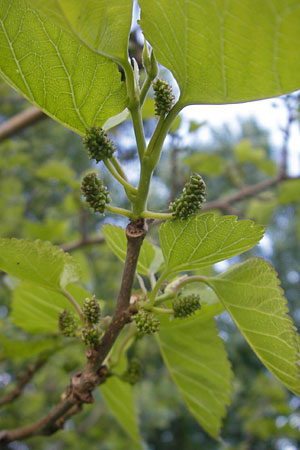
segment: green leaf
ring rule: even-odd
[[[115,376],[108,379],[101,387],[101,392],[105,401],[116,419],[124,430],[133,440],[137,444],[137,448],[141,449],[140,438],[137,421],[137,417],[135,405],[133,397],[133,389],[131,385],[121,380]]]
[[[51,288],[63,288],[68,284],[80,278],[80,269],[78,264],[69,254],[64,252],[59,247],[53,246],[50,242],[35,240],[37,241],[18,240],[19,239],[0,239],[0,269],[17,278],[23,281],[27,281]]]
[[[108,3],[107,0],[48,0],[44,2],[40,0],[29,0],[32,5],[38,10],[46,14],[48,18],[89,47],[103,55],[121,61],[128,61],[127,49],[132,17],[132,8],[133,0],[110,0]]]
[[[277,199],[273,192],[266,192],[260,194],[259,198],[255,198],[251,199],[247,207],[246,213],[245,215],[260,224],[267,224],[271,219],[273,213],[278,204]]]
[[[163,261],[162,254],[160,248],[156,246],[151,244],[148,240],[144,239],[141,249],[137,266],[137,272],[144,275],[149,275],[150,270],[153,273],[157,272]],[[102,227],[102,232],[108,246],[121,261],[125,262],[126,257],[127,241],[125,231],[120,227],[107,224]]]
[[[76,184],[76,173],[66,162],[54,160],[50,160],[45,164],[40,166],[36,172],[36,175],[41,178],[46,180],[51,179],[57,180],[64,184],[69,185],[74,187],[74,184]]]
[[[124,430],[133,440],[135,444],[133,448],[141,450],[141,437],[139,431],[137,414],[134,393],[134,389],[130,384],[123,381],[117,376],[112,376],[107,379],[105,383],[100,386],[100,391],[104,398],[104,399],[112,413],[120,425]],[[113,372],[120,375],[127,369],[127,361],[126,354],[123,353],[117,364],[113,366]],[[110,354],[110,359],[114,361],[114,355],[118,356],[119,349],[122,342],[126,335],[126,331],[124,329],[123,331],[117,340]]]
[[[190,104],[218,104],[242,102],[277,96],[300,89],[300,62],[298,54],[300,19],[300,4],[298,0],[233,0],[229,1],[221,0],[214,1],[204,0],[153,0],[140,0],[141,14],[141,27],[146,38],[153,47],[158,61],[173,72],[181,91],[180,103],[184,106]]]
[[[64,309],[72,310],[77,315],[76,310],[67,298],[62,293],[51,290],[45,287],[35,285],[28,282],[21,282],[13,292],[12,311],[12,318],[15,324],[24,330],[33,333],[58,333],[58,317],[60,312]],[[67,291],[73,296],[79,305],[82,305],[85,298],[92,295],[79,285],[72,284],[67,287]]]
[[[55,338],[49,338],[41,339],[40,337],[37,339],[15,340],[9,339],[0,334],[0,345],[1,349],[0,354],[0,360],[2,357],[15,358],[28,358],[53,349],[59,347],[59,341]]]
[[[286,300],[283,296],[275,270],[268,262],[258,258],[252,258],[244,262],[233,266],[223,274],[217,277],[208,279],[208,285],[215,291],[248,343],[266,367],[271,371],[273,375],[294,393],[300,396],[299,339],[291,318],[287,315],[288,309]]]
[[[279,191],[279,202],[281,205],[285,205],[291,203],[299,203],[300,199],[300,182],[299,178],[294,180],[287,180],[280,184]]]
[[[194,171],[202,174],[219,175],[224,171],[224,164],[222,158],[218,155],[210,153],[196,153],[188,157],[184,158],[182,162],[188,166]]]
[[[125,84],[121,82],[117,65],[106,58],[89,49],[46,18],[24,0],[14,0],[0,2],[0,75],[15,89],[51,117],[79,134],[85,134],[85,129],[93,125],[103,125],[108,118],[121,112],[126,106],[126,91]]]
[[[168,273],[190,270],[208,266],[244,252],[255,246],[263,236],[264,227],[255,225],[252,221],[246,220],[242,220],[238,221],[236,216],[223,216],[219,218],[209,213],[191,217],[186,220],[170,220],[161,225],[159,233],[161,245]]]
[[[277,170],[276,164],[274,161],[267,159],[267,153],[265,148],[259,147],[253,147],[251,141],[248,139],[242,139],[234,148],[234,150],[237,161],[241,164],[251,163],[264,172],[269,175],[275,175]]]
[[[213,437],[217,437],[220,429],[222,419],[226,413],[226,405],[229,405],[232,387],[231,382],[232,374],[223,343],[219,337],[213,319],[201,318],[201,314],[189,319],[181,320],[176,318],[167,328],[162,326],[157,338],[162,355],[173,379],[190,411],[202,427]]]

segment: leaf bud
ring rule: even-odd
[[[105,131],[100,127],[94,127],[86,130],[86,134],[83,138],[83,145],[88,151],[89,158],[96,160],[97,163],[107,158],[111,158],[116,149],[113,143],[110,139]]]
[[[200,175],[196,173],[191,175],[189,182],[186,183],[181,195],[179,198],[177,198],[170,204],[169,209],[173,214],[174,218],[186,219],[192,215],[196,214],[198,212],[202,209],[202,205],[205,201],[206,191],[206,186],[204,181]]]
[[[129,362],[127,370],[123,373],[121,377],[123,381],[130,383],[132,385],[136,384],[139,380],[142,374],[142,366],[140,362],[137,358],[131,358]]]
[[[102,331],[98,328],[94,326],[91,327],[82,329],[81,337],[84,344],[90,347],[96,347],[100,342],[100,338],[102,334]]]
[[[101,180],[98,179],[96,173],[90,173],[84,177],[82,182],[81,189],[82,193],[90,207],[96,212],[98,212],[103,215],[106,205],[110,203],[109,191],[108,190]]]
[[[97,301],[95,296],[91,297],[93,298],[87,298],[84,300],[83,307],[83,317],[85,321],[86,322],[90,325],[93,325],[98,323],[100,319],[101,313],[100,307],[98,301]]]
[[[78,322],[73,312],[66,309],[59,313],[59,319],[58,326],[60,331],[64,337],[75,337],[78,325]]]
[[[151,334],[155,333],[155,332],[159,331],[159,329],[160,321],[151,313],[142,309],[134,316],[134,318],[137,328],[137,329],[140,335]]]
[[[194,314],[197,310],[201,309],[200,299],[199,295],[192,294],[190,295],[176,298],[173,302],[172,305],[174,313],[174,317],[177,318],[186,318]]]
[[[171,109],[174,103],[175,96],[172,93],[172,89],[170,85],[166,82],[157,78],[152,84],[154,90],[155,106],[155,114],[158,116],[165,116]]]

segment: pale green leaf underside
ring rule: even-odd
[[[160,248],[153,245],[145,239],[143,242],[140,253],[137,266],[137,272],[144,275],[149,275],[150,271],[154,273],[157,271],[163,261],[163,259]],[[102,227],[102,232],[105,238],[106,242],[110,248],[119,259],[124,263],[126,258],[127,245],[127,241],[124,229],[120,227],[107,224]]]
[[[213,288],[245,338],[256,354],[277,379],[297,395],[300,395],[300,378],[298,337],[291,319],[287,314],[288,308],[280,287],[276,272],[268,262],[258,258],[251,258],[245,262],[233,266],[219,277],[208,279],[208,284]]]
[[[18,285],[13,294],[12,311],[12,318],[15,324],[24,330],[33,333],[58,333],[58,321],[59,313],[65,309],[72,310],[76,316],[77,313],[73,306],[65,296],[59,292],[53,291],[41,286],[34,285],[28,282],[23,282]],[[90,293],[80,286],[72,284],[66,288],[76,300],[80,306],[86,297],[91,297]]]
[[[50,242],[37,240],[36,241],[20,240],[14,239],[0,239],[0,269],[9,274],[23,281],[28,281],[43,286],[57,289],[63,288],[70,283],[76,281],[80,278],[80,268],[77,262],[68,254],[64,252],[59,247],[53,246]]]
[[[137,414],[133,388],[130,384],[123,381],[116,376],[113,376],[108,378],[106,382],[100,386],[100,390],[109,408],[117,421],[124,430],[134,441],[135,445],[131,446],[135,449],[141,450],[141,439],[139,431]],[[127,358],[125,353],[123,353],[117,364],[113,366],[113,372],[120,375],[127,369]],[[121,345],[127,333],[123,329],[110,354],[110,359],[113,360],[115,355],[118,359],[118,353]]]
[[[226,412],[226,407],[230,402],[232,388],[231,383],[232,373],[225,349],[222,341],[218,336],[213,318],[202,322],[200,315],[191,319],[174,321],[173,326],[161,329],[157,338],[163,358],[182,397],[192,414],[203,428],[213,437],[217,437],[221,426],[221,422]]]
[[[159,62],[171,70],[180,87],[182,105],[202,103],[218,104],[242,102],[277,96],[300,89],[299,28],[300,30],[300,0],[152,0],[140,0],[141,14],[141,26],[146,38],[152,45]]]
[[[59,347],[59,343],[56,337],[42,339],[38,338],[38,339],[15,340],[9,339],[0,334],[0,360],[2,357],[15,358],[29,358],[44,352],[46,352]]]
[[[120,74],[115,63],[91,50],[40,14],[24,0],[5,0],[0,3],[0,74],[9,84],[46,113],[56,120],[79,134],[83,134],[86,128],[95,125],[103,125],[108,118],[121,112],[126,106],[126,93],[125,84],[120,81]]]
[[[42,0],[29,0],[32,5],[38,10],[42,11],[55,23],[81,41],[93,49],[102,54],[118,60],[128,60],[127,48],[132,16],[132,0],[47,0],[46,2]]]
[[[136,448],[141,449],[139,431],[137,421],[137,417],[133,393],[133,389],[131,385],[124,382],[115,376],[109,378],[100,388],[105,401],[116,419],[124,430],[136,443]]]
[[[162,224],[159,232],[161,245],[168,273],[172,272],[186,270],[191,270],[211,265],[215,263],[229,258],[244,252],[255,246],[263,236],[264,227],[255,225],[254,223],[248,220],[242,220],[238,221],[236,216],[224,216],[217,218],[211,213],[191,217],[186,220],[172,220]]]

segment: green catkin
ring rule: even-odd
[[[101,330],[98,328],[94,326],[91,327],[82,329],[81,336],[82,340],[86,346],[92,347],[96,347],[100,342],[100,338],[102,334]]]
[[[94,159],[97,163],[105,159],[110,159],[113,155],[116,149],[113,143],[110,139],[105,131],[100,127],[91,127],[90,129],[86,130],[86,134],[83,138],[83,143],[84,147],[88,150],[88,154],[90,159]]]
[[[60,331],[64,337],[75,337],[78,325],[78,321],[77,321],[75,316],[74,313],[69,310],[63,310],[59,315],[59,321],[58,326]]]
[[[103,215],[105,210],[106,205],[110,203],[109,191],[108,190],[101,180],[98,179],[96,173],[90,173],[84,177],[82,182],[81,189],[82,193],[90,207],[96,212],[98,212]]]
[[[151,313],[142,309],[134,316],[134,320],[136,324],[137,328],[138,331],[140,335],[151,334],[156,333],[159,329],[160,321]]]
[[[139,380],[142,374],[142,366],[140,362],[137,358],[133,358],[129,361],[127,370],[123,373],[121,377],[123,381],[130,383],[132,385],[136,384]]]
[[[152,84],[154,92],[155,106],[155,114],[158,116],[164,116],[169,113],[174,103],[175,96],[172,93],[172,89],[170,85],[166,82],[159,79],[156,79]]]
[[[205,183],[200,175],[196,173],[191,175],[189,182],[186,183],[181,195],[179,198],[177,198],[170,204],[169,209],[173,214],[174,218],[185,219],[197,213],[202,209],[202,205],[205,201],[206,191],[206,187]]]
[[[101,314],[101,310],[98,302],[95,297],[94,295],[92,298],[87,298],[84,300],[83,307],[83,315],[84,321],[91,325],[97,324],[99,322]]]
[[[172,306],[174,313],[174,317],[177,318],[186,318],[192,315],[198,310],[201,308],[200,297],[199,295],[192,294],[187,296],[181,297],[181,296],[177,298],[173,301]]]

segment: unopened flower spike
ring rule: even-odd
[[[101,180],[98,179],[96,173],[90,173],[84,177],[81,187],[81,191],[90,207],[96,212],[98,212],[103,215],[106,205],[110,203],[109,191],[108,190]]]
[[[136,324],[137,328],[138,331],[140,335],[151,334],[155,333],[155,332],[159,331],[159,329],[160,321],[151,313],[142,309],[134,316],[134,320]]]
[[[127,370],[123,373],[121,377],[123,381],[130,383],[132,385],[136,384],[139,380],[141,376],[142,372],[142,366],[140,362],[137,358],[133,358],[129,360],[129,362]]]
[[[58,325],[60,331],[64,337],[75,337],[78,325],[78,322],[73,312],[69,310],[63,310],[59,315],[59,321]]]
[[[86,130],[86,134],[83,138],[83,143],[84,147],[88,150],[88,154],[90,159],[94,159],[97,163],[107,158],[111,158],[116,149],[113,143],[110,139],[105,131],[100,127],[91,127],[90,129]]]
[[[166,82],[157,78],[152,84],[154,90],[155,106],[155,114],[158,116],[164,116],[169,113],[174,103],[175,98],[172,92],[171,86]]]
[[[98,301],[97,301],[95,296],[91,297],[93,298],[87,298],[84,300],[83,307],[83,317],[84,321],[91,325],[97,324],[99,322],[101,314],[101,310]]]
[[[185,297],[180,296],[175,299],[172,304],[172,306],[174,313],[174,317],[177,318],[185,318],[190,316],[196,312],[197,310],[201,309],[200,297],[199,295],[191,294],[192,295],[184,296]]]
[[[184,188],[180,197],[176,199],[170,204],[169,209],[173,214],[174,218],[186,219],[192,215],[196,214],[198,212],[202,209],[202,205],[205,201],[206,191],[206,187],[205,183],[200,175],[196,173],[191,175],[189,182],[186,183]]]
[[[94,326],[82,329],[81,336],[82,340],[86,346],[93,347],[95,347],[100,344],[100,340],[102,333],[102,331],[98,328]]]

